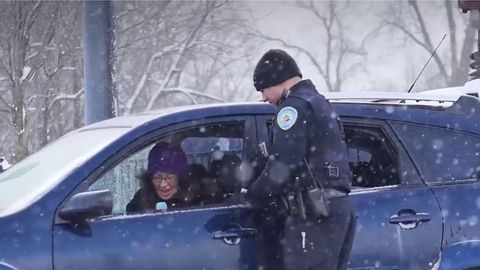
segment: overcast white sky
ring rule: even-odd
[[[427,61],[430,55],[416,44],[412,42],[405,42],[405,37],[399,32],[392,32],[384,29],[379,36],[369,41],[366,45],[368,56],[364,64],[365,72],[354,73],[344,86],[342,91],[365,91],[369,90],[384,91],[406,91],[416,75]],[[312,15],[305,11],[294,7],[295,1],[248,1],[248,5],[257,19],[257,26],[269,36],[281,38],[293,44],[302,46],[320,55],[322,51],[322,31],[318,25],[318,21]],[[352,38],[358,40],[380,24],[382,14],[384,14],[390,1],[352,1],[352,8],[345,11],[344,17],[347,22],[348,32]],[[431,34],[432,43],[437,44],[448,31],[443,10],[433,8],[429,10],[425,7],[441,4],[444,0],[419,1],[425,15],[427,25]],[[304,78],[312,78],[321,92],[323,87],[323,81],[310,61],[304,57],[297,57],[298,62],[304,74]],[[414,90],[423,90],[427,87],[422,79],[437,70],[435,64],[432,60]],[[258,50],[258,59],[267,49],[282,46],[277,43],[267,43]],[[440,56],[445,55],[448,50],[449,37],[448,35],[438,52]],[[464,16],[459,9],[455,11],[457,17]],[[286,49],[293,55],[297,55],[297,51]],[[458,31],[462,31],[462,25],[457,25]],[[321,4],[327,4],[327,1],[317,1]]]

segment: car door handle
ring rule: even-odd
[[[431,220],[430,215],[426,213],[420,213],[418,214],[417,214],[409,216],[404,216],[392,215],[394,216],[390,217],[389,222],[393,224],[404,223],[422,222],[426,222]]]
[[[397,215],[394,215],[389,218],[389,223],[392,224],[397,224],[404,229],[412,229],[416,228],[419,224],[423,222],[427,222],[431,220],[430,214],[426,213],[416,213],[414,210],[410,209],[404,209],[399,211]]]
[[[233,238],[242,238],[255,236],[257,234],[257,230],[252,228],[241,228],[237,229],[231,229],[223,231],[219,231],[213,232],[212,236],[213,236],[214,239]]]

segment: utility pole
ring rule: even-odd
[[[117,95],[114,82],[114,63],[115,59],[114,48],[114,26],[112,10],[112,2],[108,0],[101,1],[83,0],[83,35],[84,57],[84,74],[85,96],[85,124],[87,125],[110,118],[115,117],[117,113]]]

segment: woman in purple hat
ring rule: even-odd
[[[158,203],[164,202],[167,208],[192,205],[191,197],[182,185],[188,172],[188,167],[185,154],[181,148],[162,143],[154,146],[149,152],[147,169],[140,177],[141,187],[136,193],[133,198],[128,204],[126,208],[127,213],[134,212],[139,212],[151,210],[155,210]]]

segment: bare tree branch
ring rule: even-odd
[[[5,72],[7,75],[10,81],[13,83],[14,81],[12,74],[7,66],[3,61],[3,59],[0,59],[0,63],[2,67],[5,71]]]
[[[4,104],[5,106],[11,110],[13,107],[13,105],[12,105],[6,101],[3,97],[0,97],[0,102]]]
[[[206,4],[207,6],[205,11],[198,22],[190,33],[185,41],[182,45],[169,70],[167,74],[163,80],[163,84],[161,86],[158,90],[154,92],[151,98],[146,107],[146,110],[151,110],[155,104],[158,97],[163,90],[166,89],[169,83],[173,76],[177,71],[179,62],[183,57],[186,53],[187,49],[193,41],[199,31],[204,24],[207,19],[214,9],[221,7],[212,2],[207,2]]]
[[[345,58],[365,57],[367,54],[364,48],[365,44],[373,35],[381,29],[380,27],[374,29],[364,36],[358,46],[352,45],[359,43],[350,41],[344,33],[346,27],[343,25],[344,17],[341,12],[349,7],[349,2],[344,2],[340,3],[332,0],[328,1],[325,6],[319,7],[314,0],[305,1],[297,0],[297,6],[307,12],[311,13],[319,22],[320,29],[325,35],[321,40],[324,44],[324,52],[322,52],[323,57],[316,56],[311,51],[299,46],[289,43],[283,39],[271,37],[261,34],[255,35],[268,41],[274,41],[279,43],[284,47],[294,49],[298,51],[307,57],[315,67],[325,83],[328,91],[340,91],[343,83],[348,78],[342,74],[345,70]]]
[[[31,9],[26,19],[26,23],[27,27],[26,26],[24,34],[27,34],[31,29],[39,15],[39,13],[38,11],[41,6],[43,3],[43,1],[42,0],[38,0],[35,4]]]
[[[165,55],[166,54],[171,53],[175,51],[177,46],[170,46],[166,48],[165,48],[161,51],[153,54],[150,58],[147,65],[145,70],[138,84],[129,100],[126,103],[126,113],[129,114],[133,111],[133,106],[137,99],[140,94],[144,88],[147,81],[150,75],[153,64],[155,60]]]
[[[453,1],[445,0],[444,4],[445,4],[449,28],[450,46],[451,62],[451,66],[454,67],[458,66],[457,49],[456,27],[456,25],[455,21],[453,17],[452,5]],[[453,73],[456,70],[452,70]]]
[[[82,88],[75,93],[73,94],[60,94],[56,96],[53,100],[51,100],[49,105],[48,107],[50,111],[56,103],[60,101],[67,100],[77,100],[84,92],[84,88]]]
[[[421,33],[430,53],[433,53],[434,47],[430,39],[430,36],[424,21],[423,16],[420,11],[416,0],[408,0],[409,4],[413,7],[419,23],[421,31]],[[446,82],[447,83],[448,83],[447,79],[448,75],[444,65],[440,57],[435,52],[434,58],[435,62],[436,62],[442,76]]]
[[[457,86],[463,84],[467,80],[468,68],[468,56],[473,49],[474,37],[475,34],[473,29],[467,24],[459,58],[457,34],[457,23],[462,20],[465,16],[457,19],[453,11],[453,1],[445,0],[435,7],[445,9],[445,21],[450,35],[449,52],[450,59],[448,63],[436,53],[433,56],[435,62],[439,72],[435,79],[429,81],[433,83],[432,87],[451,86]],[[429,54],[433,53],[436,44],[432,44],[432,36],[427,27],[427,22],[420,8],[419,1],[415,0],[408,0],[408,3],[400,2],[390,5],[390,12],[387,19],[384,23],[404,33],[406,37],[426,50]],[[412,12],[410,15],[402,14],[402,7],[409,8]],[[413,22],[415,28],[408,26]]]
[[[469,23],[466,25],[465,34],[462,47],[460,54],[460,61],[458,65],[458,77],[451,80],[454,85],[459,85],[464,83],[468,78],[469,65],[470,60],[469,56],[473,50],[475,44],[476,38],[476,30],[472,26],[472,14],[469,14]]]
[[[6,133],[7,134],[3,134],[3,136],[2,140],[1,145],[5,145],[7,140],[10,136],[11,135],[11,131],[9,128]]]
[[[419,39],[411,32],[404,26],[400,24],[397,22],[389,21],[385,21],[385,24],[393,26],[399,29],[405,34],[409,37],[416,43],[424,48],[425,50],[430,51],[431,51],[427,44],[426,44]]]
[[[166,103],[171,107],[181,100],[176,98],[172,103],[168,101],[166,95],[178,94],[181,99],[191,103],[206,101],[220,102],[226,99],[224,92],[235,88],[232,83],[247,64],[243,62],[237,61],[237,56],[244,53],[244,46],[257,39],[245,38],[249,28],[242,25],[244,17],[236,13],[235,9],[238,4],[226,1],[202,1],[187,5],[180,2],[172,1],[172,5],[159,16],[158,20],[153,19],[144,23],[129,31],[130,35],[123,40],[121,46],[126,43],[137,42],[132,46],[125,49],[121,57],[129,60],[122,60],[122,66],[120,70],[123,76],[122,86],[126,89],[128,94],[123,93],[122,113],[129,113],[145,109],[152,109],[159,105]],[[125,29],[152,13],[157,13],[156,5],[151,5],[152,10],[145,15],[134,13],[130,16],[124,16],[121,29]],[[151,56],[171,46],[171,53],[164,54],[160,57]],[[193,94],[176,90],[172,92],[171,88],[179,88],[196,89]],[[128,5],[126,9],[131,9],[134,5]],[[222,12],[215,11],[222,7]],[[154,34],[161,32],[161,36]],[[248,72],[252,68],[248,65]],[[236,68],[236,72],[229,73]],[[241,81],[246,81],[244,76]],[[139,30],[133,33],[133,29]],[[242,43],[241,37],[245,39]],[[144,55],[148,56],[145,60]]]
[[[127,9],[122,11],[115,15],[115,19],[117,20],[121,19],[126,16],[129,15],[134,12],[138,12],[140,9],[139,7],[135,7],[131,9]]]

